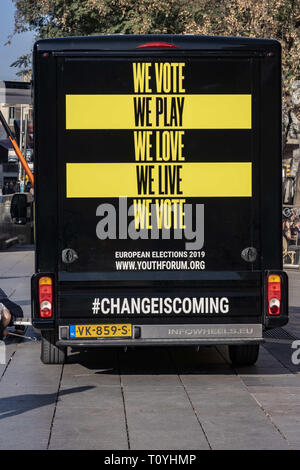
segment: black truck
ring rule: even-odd
[[[285,325],[288,320],[288,278],[282,270],[281,170],[281,50],[278,41],[261,39],[210,37],[194,35],[109,35],[96,37],[76,37],[41,40],[35,43],[33,79],[34,91],[36,238],[36,263],[32,283],[32,324],[42,335],[41,360],[49,365],[66,361],[67,348],[111,347],[228,345],[231,361],[235,364],[255,364],[264,330]]]

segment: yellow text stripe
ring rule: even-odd
[[[67,163],[66,170],[67,183],[66,188],[67,198],[117,198],[122,196],[131,198],[160,197],[252,197],[252,166],[250,162],[202,163],[185,163],[165,165],[157,164],[113,163]],[[139,191],[138,176],[142,171],[148,175],[145,191]],[[151,185],[152,195],[149,189],[150,169],[146,170],[147,166],[151,167],[151,175],[152,181]],[[170,191],[170,179],[174,182],[173,191]],[[93,184],[90,183],[92,174]],[[180,193],[176,191],[179,187]]]
[[[192,95],[146,95],[66,95],[66,130],[101,129],[211,129],[251,129],[251,94],[232,94],[208,95],[204,94]],[[145,110],[144,119],[139,120],[136,113],[136,109]]]

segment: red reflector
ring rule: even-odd
[[[270,307],[270,312],[271,310],[272,315],[276,315],[280,314],[280,308],[276,305],[274,305]]]
[[[53,300],[53,286],[52,277],[44,276],[39,279],[38,289],[39,303],[39,310],[41,318],[51,318],[53,315],[53,306],[52,308]]]
[[[267,281],[267,294],[268,314],[271,315],[280,315],[281,301],[281,277],[278,275],[272,274],[268,276]]]
[[[52,305],[51,308],[42,308],[40,311],[40,317],[43,318],[51,318],[52,316]]]
[[[172,48],[179,48],[179,47],[173,44],[161,42],[154,42],[152,43],[148,43],[137,46],[136,48]]]

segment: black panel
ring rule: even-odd
[[[133,94],[132,60],[119,58],[71,59],[60,59],[58,63],[59,79],[59,139],[58,150],[60,183],[61,219],[62,236],[59,252],[66,248],[74,249],[80,258],[71,265],[60,264],[60,269],[67,272],[106,271],[116,271],[115,251],[185,250],[186,240],[120,240],[99,240],[96,236],[96,226],[99,220],[96,216],[96,209],[102,202],[113,204],[116,209],[118,223],[118,200],[93,198],[66,198],[66,163],[82,163],[113,162],[117,163],[115,172],[122,175],[122,163],[134,161],[134,142],[132,130],[65,130],[65,94]],[[259,251],[259,219],[257,215],[259,201],[258,172],[258,162],[259,154],[255,152],[258,123],[256,90],[258,78],[254,73],[252,59],[202,59],[185,57],[185,77],[184,86],[187,94],[251,94],[254,108],[252,130],[234,129],[185,130],[183,139],[186,162],[253,162],[253,197],[236,197],[187,198],[185,203],[196,204],[204,204],[205,232],[205,249],[206,270],[247,270],[258,269],[260,265],[260,258],[254,263],[247,263],[241,257],[242,249],[252,245]],[[97,185],[91,173],[90,185]],[[127,265],[124,270],[124,276],[129,269]],[[128,206],[133,202],[128,198]]]
[[[57,212],[58,203],[57,196],[57,170],[56,163],[57,155],[56,148],[57,128],[56,115],[57,111],[56,104],[56,60],[52,56],[42,57],[38,57],[34,56],[34,74],[33,78],[34,90],[34,126],[35,178],[35,186],[36,250],[36,271],[41,271],[54,272],[57,268],[57,229],[58,231]]]

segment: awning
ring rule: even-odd
[[[31,85],[29,82],[7,81],[0,81],[0,103],[12,105],[17,104],[31,104],[32,101],[31,96]]]

